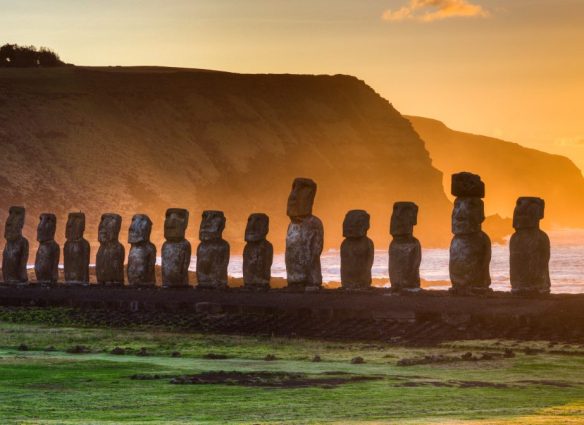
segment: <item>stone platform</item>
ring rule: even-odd
[[[65,307],[83,323],[119,327],[138,325],[164,326],[189,331],[312,337],[342,339],[377,340],[422,344],[459,339],[491,339],[506,338],[584,343],[584,295],[553,295],[538,297],[518,297],[508,293],[496,292],[483,296],[454,296],[445,291],[423,291],[415,294],[399,295],[384,289],[373,289],[366,291],[322,290],[308,293],[277,289],[261,292],[253,292],[241,289],[230,289],[222,291],[193,289],[144,289],[105,287],[94,285],[86,287],[43,287],[32,285],[17,287],[0,285],[0,305],[4,307]]]

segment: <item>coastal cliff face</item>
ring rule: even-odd
[[[202,210],[217,209],[225,211],[227,224],[224,236],[236,253],[242,250],[245,224],[250,213],[263,211],[271,217],[269,238],[278,252],[283,250],[287,225],[286,200],[294,177],[310,177],[318,183],[314,214],[321,218],[325,227],[325,248],[338,248],[342,240],[342,220],[349,209],[367,209],[371,215],[370,235],[379,249],[386,249],[389,243],[389,222],[393,201],[410,200],[421,206],[416,234],[425,246],[447,244],[450,237],[450,205],[442,186],[442,173],[433,167],[423,141],[404,117],[362,81],[350,76],[246,75],[207,71],[157,68],[88,68],[72,67],[56,69],[0,69],[0,219],[3,224],[10,204],[27,206],[26,233],[33,249],[39,212],[55,212],[58,217],[57,241],[63,242],[67,212],[84,211],[87,215],[86,238],[92,242],[94,258],[100,213],[117,212],[123,216],[121,240],[125,244],[132,213],[147,213],[154,222],[152,238],[161,252],[164,211],[170,207],[188,208],[191,214],[187,238],[196,244]]]
[[[565,157],[551,154],[524,147],[518,144],[488,137],[455,131],[449,128],[441,122],[432,119],[408,116],[417,132],[425,142],[434,166],[443,172],[445,193],[449,193],[450,182],[449,178],[450,174],[462,170],[469,171],[480,175],[486,186],[485,209],[487,214],[497,214],[503,217],[512,217],[516,199],[521,196],[536,196],[545,199],[545,217],[541,224],[546,228],[571,227],[584,227],[584,179],[581,172],[572,161]],[[510,219],[507,231],[512,232]]]

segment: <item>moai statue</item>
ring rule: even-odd
[[[321,220],[311,214],[317,187],[315,182],[306,178],[296,178],[293,183],[287,206],[287,214],[291,220],[287,231],[285,259],[287,275],[288,287],[295,288],[318,289],[322,284],[322,278],[320,258],[323,247],[324,230]]]
[[[450,255],[449,268],[452,285],[451,291],[457,293],[481,293],[489,291],[491,282],[489,268],[491,257],[491,241],[487,234],[482,231],[481,225],[485,218],[483,198],[485,193],[485,187],[479,176],[474,174],[464,172],[452,175],[451,193],[456,197],[452,217],[452,231],[454,235],[450,247]]]
[[[90,246],[88,241],[83,238],[85,227],[85,214],[80,212],[78,213],[69,213],[68,220],[66,226],[66,241],[64,247],[64,266],[65,282],[72,285],[81,284],[85,285],[89,283],[89,274]]]
[[[26,269],[29,252],[29,247],[27,239],[23,237],[22,233],[25,217],[25,207],[12,207],[9,210],[9,214],[5,226],[5,234],[6,244],[3,253],[2,269],[4,282],[11,284],[24,283],[28,282],[27,267]]]
[[[545,204],[543,199],[535,197],[519,197],[514,211],[513,224],[515,231],[510,240],[510,279],[513,293],[541,293],[546,294],[550,292],[549,262],[550,258],[550,241],[546,233],[539,229],[539,222],[544,216],[544,210]]]
[[[171,208],[166,211],[166,216],[164,226],[164,235],[166,240],[162,247],[162,286],[169,288],[189,288],[189,281],[188,270],[190,265],[191,253],[191,245],[185,238],[186,229],[188,225],[189,214],[186,209]]]
[[[390,232],[393,238],[389,248],[389,274],[392,289],[396,291],[420,291],[420,274],[419,270],[422,256],[420,243],[413,235],[413,229],[417,222],[418,206],[412,202],[395,202],[393,208],[393,212],[391,217]]]
[[[37,229],[37,240],[39,244],[35,260],[35,273],[37,282],[46,285],[55,285],[58,281],[58,268],[60,257],[60,247],[54,239],[56,231],[56,215],[45,213],[40,215],[40,220]]]
[[[256,213],[249,216],[245,232],[245,238],[246,244],[243,253],[243,278],[245,287],[251,289],[269,289],[271,276],[271,268],[273,260],[273,245],[266,239],[269,229],[269,218],[266,214],[260,213]]]
[[[119,235],[121,228],[122,219],[120,215],[112,213],[106,213],[101,216],[98,232],[98,238],[100,245],[96,257],[96,273],[97,283],[102,284],[116,286],[123,286],[124,282],[124,270],[125,248],[119,241]]]
[[[155,286],[156,282],[155,270],[156,256],[156,246],[150,240],[152,226],[152,222],[148,216],[143,214],[137,214],[133,216],[129,231],[128,242],[132,245],[128,257],[128,266],[127,273],[129,285],[134,286]]]
[[[366,289],[370,288],[372,280],[371,273],[374,257],[374,245],[371,239],[367,238],[367,232],[370,227],[370,216],[365,210],[351,210],[346,215],[343,224],[343,235],[345,238],[341,245],[340,251],[341,257],[341,263],[340,267],[341,275],[341,284],[344,289]]]
[[[201,288],[220,289],[227,288],[228,282],[228,277],[227,272],[230,254],[230,248],[228,242],[222,239],[222,233],[225,227],[226,220],[223,211],[204,211],[202,215],[202,220],[199,233],[199,238],[201,242],[198,246],[196,263],[197,287]]]

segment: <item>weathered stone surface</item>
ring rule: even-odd
[[[421,246],[419,241],[413,235],[413,229],[417,222],[418,206],[412,202],[396,202],[393,207],[393,211],[391,219],[390,232],[393,238],[389,248],[389,275],[392,289],[399,291],[403,290],[410,291],[416,291],[420,289],[420,276],[419,269],[421,261]]]
[[[534,197],[519,197],[514,212],[513,224],[515,231],[510,240],[510,279],[513,293],[549,293],[551,284],[549,275],[550,243],[548,235],[539,228],[539,222],[544,216],[545,203],[543,199]]]
[[[154,286],[156,282],[155,269],[157,247],[150,241],[152,222],[148,216],[144,214],[137,214],[133,216],[129,231],[128,242],[132,245],[128,257],[128,265],[127,274],[129,284],[133,286]]]
[[[473,197],[484,198],[485,194],[485,186],[481,179],[478,175],[467,172],[452,174],[451,185],[451,192],[453,196],[460,197]]]
[[[89,278],[90,245],[88,241],[83,238],[85,227],[85,214],[80,212],[78,213],[69,213],[66,229],[66,242],[64,246],[64,266],[65,282],[68,284],[88,284]]]
[[[35,260],[35,273],[37,281],[42,284],[56,284],[58,281],[58,268],[60,257],[60,247],[54,239],[56,231],[56,215],[45,213],[40,215],[40,220],[37,229],[37,240],[39,244]]]
[[[452,215],[452,233],[456,235],[468,234],[480,232],[482,223],[485,219],[484,210],[484,202],[479,198],[456,198]]]
[[[186,229],[188,225],[189,212],[185,209],[172,208],[167,210],[164,226],[164,234],[166,240],[162,248],[162,286],[172,288],[189,287],[188,272],[191,256],[191,245],[185,238]]]
[[[287,214],[291,220],[287,231],[285,259],[288,285],[292,287],[307,288],[319,288],[322,284],[322,278],[320,258],[323,247],[324,232],[322,222],[311,213],[316,192],[316,183],[310,179],[302,178],[296,178],[293,184],[291,193],[288,199]]]
[[[451,243],[449,268],[453,291],[462,293],[469,292],[481,292],[488,291],[491,283],[489,268],[491,257],[491,240],[481,229],[481,224],[484,220],[484,205],[482,200],[477,197],[456,198],[452,218],[452,231],[455,235]]]
[[[29,247],[27,239],[22,236],[22,230],[24,225],[25,215],[25,207],[10,207],[8,216],[5,226],[5,234],[6,244],[3,253],[2,269],[3,275],[3,279],[5,283],[26,283],[28,279],[26,267],[29,253]]]
[[[98,284],[117,285],[124,285],[124,271],[125,249],[123,245],[119,242],[119,235],[121,228],[122,219],[120,215],[112,213],[106,213],[101,216],[101,220],[99,225],[98,238],[100,245],[96,258],[96,275]]]
[[[223,211],[203,211],[202,220],[200,227],[199,237],[201,242],[197,248],[197,262],[196,271],[198,287],[202,288],[223,289],[227,287],[228,279],[227,274],[230,252],[230,248],[228,243],[222,239],[222,233],[225,227],[226,220]]]
[[[273,245],[266,239],[269,229],[269,218],[266,214],[260,213],[254,213],[249,216],[245,232],[245,237],[246,243],[243,253],[243,273],[244,287],[252,289],[269,289],[271,277],[271,268],[273,260]]]
[[[287,214],[292,220],[299,219],[313,215],[312,214],[312,210],[317,188],[316,184],[313,180],[306,178],[296,178],[293,183],[292,189],[287,202]]]
[[[373,264],[374,254],[374,244],[367,236],[367,232],[370,226],[370,216],[366,211],[360,210],[351,210],[346,215],[343,224],[343,235],[345,238],[341,245],[341,283],[343,288],[348,289],[368,289],[371,285],[371,269]]]

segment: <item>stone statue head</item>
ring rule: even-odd
[[[22,237],[22,230],[24,225],[25,215],[25,207],[20,207],[14,206],[9,208],[9,215],[5,224],[5,239],[10,241],[11,240],[16,240]]]
[[[362,210],[352,210],[347,212],[343,222],[343,236],[346,238],[356,238],[365,237],[370,227],[370,215],[366,211]]]
[[[413,235],[413,228],[417,223],[418,206],[412,202],[395,202],[393,206],[393,211],[390,224],[390,234],[393,236]]]
[[[225,227],[226,219],[223,212],[219,211],[208,210],[203,212],[201,226],[200,224],[199,239],[202,241],[207,241],[221,239],[223,231]]]
[[[110,242],[117,241],[120,233],[122,219],[120,215],[113,213],[106,213],[101,215],[101,220],[99,225],[98,234],[98,239],[100,243]]]
[[[291,192],[288,199],[287,208],[287,214],[291,219],[307,217],[311,215],[317,187],[316,183],[312,180],[307,178],[296,178],[293,183]]]
[[[462,172],[451,175],[451,192],[453,196],[460,197],[473,197],[484,198],[485,194],[485,186],[479,175],[474,174],[467,172]]]
[[[44,213],[40,215],[39,220],[40,220],[37,229],[37,242],[45,242],[54,240],[54,238],[56,231],[56,214]]]
[[[136,214],[132,217],[132,221],[129,230],[128,239],[128,243],[133,244],[143,242],[149,242],[151,233],[152,225],[152,221],[147,215],[143,214]]]
[[[76,213],[69,213],[67,222],[66,227],[66,240],[72,241],[79,240],[83,238],[85,227],[85,214],[81,212]]]
[[[545,201],[543,199],[536,197],[518,197],[514,211],[513,222],[513,226],[515,229],[534,228],[539,228],[539,221],[544,218]]]
[[[164,235],[166,240],[171,241],[181,241],[185,239],[186,229],[188,225],[189,213],[186,209],[172,208],[166,211],[164,226]]]
[[[269,229],[269,218],[266,214],[262,213],[253,213],[248,218],[247,225],[245,231],[245,242],[253,242],[260,241],[265,239],[268,233]]]
[[[481,225],[485,218],[484,213],[484,204],[481,198],[475,197],[467,197],[465,198],[458,198],[455,200],[454,207],[452,214],[452,233],[459,235],[475,233],[481,231]]]

